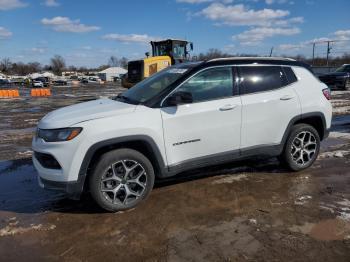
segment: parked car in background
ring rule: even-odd
[[[40,81],[36,80],[32,80],[32,87],[35,88],[43,88],[44,86],[44,84]]]
[[[329,88],[333,89],[334,88],[341,88],[345,90],[350,90],[350,64],[345,64],[340,67],[334,71],[334,72],[319,76],[319,78],[323,83],[327,84]]]
[[[10,81],[7,79],[0,79],[0,85],[6,85],[10,84]]]
[[[42,82],[44,87],[49,87],[50,85],[50,81],[48,77],[39,77],[33,80]]]
[[[53,81],[53,84],[57,86],[66,86],[67,85],[67,81],[62,79],[58,79],[58,80]]]

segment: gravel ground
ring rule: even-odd
[[[297,173],[290,173],[279,166],[277,159],[256,159],[192,171],[164,180],[158,181],[148,200],[133,210],[112,214],[101,211],[87,195],[80,201],[67,200],[59,193],[43,190],[37,186],[35,171],[31,163],[31,138],[38,120],[48,112],[60,107],[101,97],[113,96],[125,90],[116,84],[104,86],[54,87],[50,98],[38,98],[0,99],[0,260],[13,261],[220,261],[350,261],[350,92],[333,91],[333,102],[335,112],[330,137],[323,142],[320,157],[310,169]]]

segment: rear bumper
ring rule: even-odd
[[[79,200],[82,192],[83,192],[84,182],[85,177],[80,177],[79,181],[71,182],[59,182],[55,181],[47,180],[38,176],[38,183],[40,187],[45,189],[59,191],[65,193],[69,198],[78,200],[78,198]]]

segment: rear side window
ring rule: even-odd
[[[280,88],[288,84],[286,76],[280,66],[239,66],[240,78],[240,93],[245,94],[268,91]]]
[[[293,71],[290,67],[283,67],[285,73],[289,83],[290,84],[298,81],[296,76]]]

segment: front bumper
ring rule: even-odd
[[[84,186],[84,177],[80,177],[77,182],[60,182],[47,180],[38,176],[38,183],[41,188],[63,192],[70,198],[72,199],[76,199],[76,200],[80,199],[81,193],[83,192]]]
[[[38,181],[40,186],[46,189],[58,190],[66,193],[69,198],[78,199],[83,191],[84,187],[85,175],[81,175],[79,174],[81,159],[84,155],[82,151],[77,151],[79,148],[79,138],[68,142],[52,143],[47,143],[39,138],[33,137],[32,148],[34,152],[32,158],[33,164],[38,174]]]

